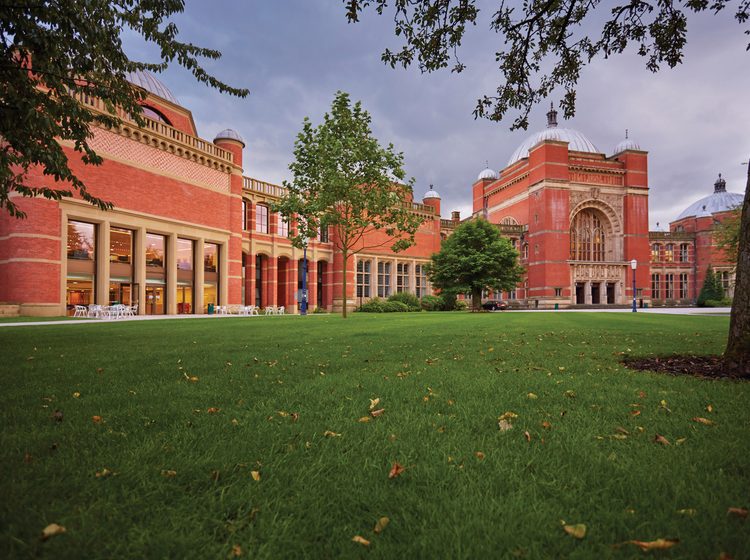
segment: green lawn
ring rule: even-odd
[[[131,322],[0,328],[0,411],[3,427],[0,449],[0,558],[226,558],[236,552],[247,558],[636,558],[645,555],[627,540],[680,539],[674,548],[650,556],[670,558],[717,558],[722,551],[738,559],[750,550],[750,521],[727,514],[728,507],[750,507],[750,384],[672,377],[626,370],[618,363],[623,354],[720,353],[729,323],[725,317],[574,313],[418,314],[337,316]],[[580,541],[564,533],[562,523],[587,525],[587,535]],[[66,527],[66,533],[41,542],[41,530],[52,522]],[[377,398],[385,412],[365,423],[371,399]],[[515,412],[510,431],[498,429],[498,416]],[[377,536],[372,529],[381,516],[391,523]],[[388,479],[394,461],[406,468],[399,477]],[[356,534],[372,542],[369,547],[351,541]],[[56,409],[63,413],[62,423],[50,418]],[[694,416],[710,419],[714,426],[693,421]],[[653,443],[658,433],[672,445]]]

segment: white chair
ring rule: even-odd
[[[276,310],[276,314],[279,315],[283,315],[285,312],[285,307],[283,306],[279,306]]]
[[[129,306],[126,311],[126,315],[130,317],[134,317],[138,315],[138,306],[139,305],[136,304]]]
[[[248,306],[249,315],[259,316],[259,310],[257,306],[251,305],[252,306]]]
[[[88,310],[86,306],[80,305],[75,305],[75,311],[73,317],[87,317],[88,315]]]
[[[266,316],[270,315],[274,315],[276,313],[276,309],[275,306],[267,306],[265,309],[265,314]]]
[[[101,318],[102,316],[103,309],[101,305],[94,304],[90,304],[88,307],[88,316],[91,317],[97,318]]]

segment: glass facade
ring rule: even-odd
[[[405,292],[409,291],[410,286],[409,279],[409,265],[404,263],[397,263],[397,292]]]
[[[378,297],[383,297],[388,298],[391,294],[391,262],[378,262]]]
[[[96,269],[96,237],[97,229],[95,225],[91,223],[69,220],[67,226],[67,266],[66,289],[66,314],[73,315],[76,305],[82,305],[87,306],[95,303]]]
[[[177,290],[176,294],[177,314],[189,314],[194,312],[194,242],[191,240],[178,238],[176,242],[177,272]]]
[[[357,297],[361,298],[362,297],[369,298],[370,294],[371,278],[370,279],[371,267],[371,261],[367,260],[359,260],[357,263]]]
[[[146,244],[145,257],[146,263],[145,313],[151,315],[166,314],[166,289],[167,277],[165,264],[166,262],[166,236],[147,232],[146,239]]]
[[[214,243],[204,243],[203,260],[204,279],[203,292],[203,300],[204,312],[208,312],[208,304],[218,305],[219,301],[219,258],[220,248],[218,244]]]
[[[132,305],[137,304],[137,295],[134,289],[134,231],[113,227],[110,230],[109,257],[110,263],[109,304],[113,305],[117,304]]]

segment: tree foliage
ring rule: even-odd
[[[706,305],[707,301],[720,301],[724,299],[725,295],[720,279],[709,265],[705,279],[697,300],[697,305],[701,307]]]
[[[478,309],[481,303],[481,294],[483,290],[503,291],[512,291],[522,278],[523,270],[518,263],[518,253],[511,245],[509,241],[501,236],[498,228],[482,218],[463,223],[443,242],[440,252],[432,255],[431,262],[427,267],[427,274],[435,287],[450,292],[471,292],[473,309]]]
[[[178,40],[178,28],[169,18],[184,10],[184,0],[15,0],[0,2],[0,58],[0,208],[17,217],[26,216],[13,200],[13,194],[27,197],[40,196],[57,200],[77,192],[85,200],[105,210],[111,208],[111,204],[90,194],[85,185],[70,169],[60,141],[69,142],[82,156],[83,163],[97,165],[103,160],[89,145],[92,124],[113,128],[120,123],[119,115],[129,115],[140,127],[145,124],[139,103],[147,93],[126,81],[126,73],[138,70],[161,72],[173,61],[189,70],[197,80],[226,93],[246,97],[248,90],[231,87],[208,74],[199,63],[199,58],[218,59],[222,53]],[[127,32],[136,34],[159,49],[161,62],[149,63],[130,60],[123,50],[121,36]],[[109,114],[94,113],[77,100],[84,97],[101,99]],[[30,181],[29,172],[39,165],[43,175],[54,180],[56,187],[49,186],[50,180]]]
[[[493,95],[485,95],[476,102],[475,115],[500,122],[511,109],[519,113],[511,128],[527,128],[530,109],[560,87],[565,91],[561,103],[566,119],[574,115],[577,83],[583,68],[594,59],[619,54],[632,45],[645,60],[647,68],[656,73],[664,63],[671,68],[681,63],[687,39],[687,22],[689,14],[710,11],[716,14],[734,6],[733,18],[744,25],[750,17],[750,2],[746,0],[680,0],[673,1],[635,0],[614,3],[607,13],[599,0],[547,0],[515,2],[511,0],[487,1],[497,7],[486,22],[497,35],[500,48],[495,55],[503,81]],[[347,19],[357,23],[362,12],[371,6],[381,15],[392,8],[396,35],[404,42],[399,51],[383,51],[382,60],[392,67],[416,64],[423,73],[450,67],[456,73],[466,68],[457,54],[468,27],[476,26],[480,17],[479,0],[345,0]],[[588,29],[601,29],[598,35],[589,33]]]
[[[718,224],[714,232],[714,238],[718,247],[724,251],[727,261],[736,266],[739,250],[740,231],[741,221],[741,213],[742,207],[739,206],[730,211],[729,215]]]
[[[332,228],[331,242],[342,254],[345,270],[351,255],[376,247],[389,246],[395,252],[401,251],[414,244],[414,236],[423,219],[413,211],[411,200],[413,179],[406,182],[403,166],[403,154],[396,152],[391,143],[383,149],[372,133],[370,116],[358,101],[352,105],[348,93],[337,92],[332,104],[331,112],[325,114],[323,123],[315,127],[307,117],[295,143],[294,153],[295,161],[289,166],[293,179],[283,183],[287,190],[285,197],[272,208],[297,224],[291,240],[298,247],[302,247],[324,227]],[[344,293],[343,314],[347,316],[346,293],[347,274],[343,274],[342,282]],[[383,235],[371,235],[378,231]]]

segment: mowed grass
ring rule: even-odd
[[[0,448],[0,556],[7,558],[226,558],[238,553],[247,558],[635,558],[644,554],[627,540],[680,539],[679,545],[655,555],[667,558],[717,558],[722,551],[740,559],[750,550],[750,521],[727,514],[728,507],[750,507],[750,384],[633,372],[620,365],[622,354],[716,353],[722,351],[728,326],[727,318],[588,313],[418,314],[250,318],[110,323],[0,328],[0,410],[3,426]],[[587,525],[587,535],[580,541],[564,533],[562,523]],[[41,542],[41,530],[51,522],[63,525],[66,533]],[[498,417],[509,410],[517,414],[509,431],[498,430]],[[371,399],[377,398],[385,413],[365,424]],[[395,461],[406,469],[397,479],[387,476]],[[372,530],[381,516],[391,522],[380,535]],[[351,541],[356,534],[372,542],[368,547]],[[694,416],[710,419],[714,426],[694,422]],[[56,409],[63,413],[62,423],[50,418]],[[672,445],[653,443],[657,433]]]

